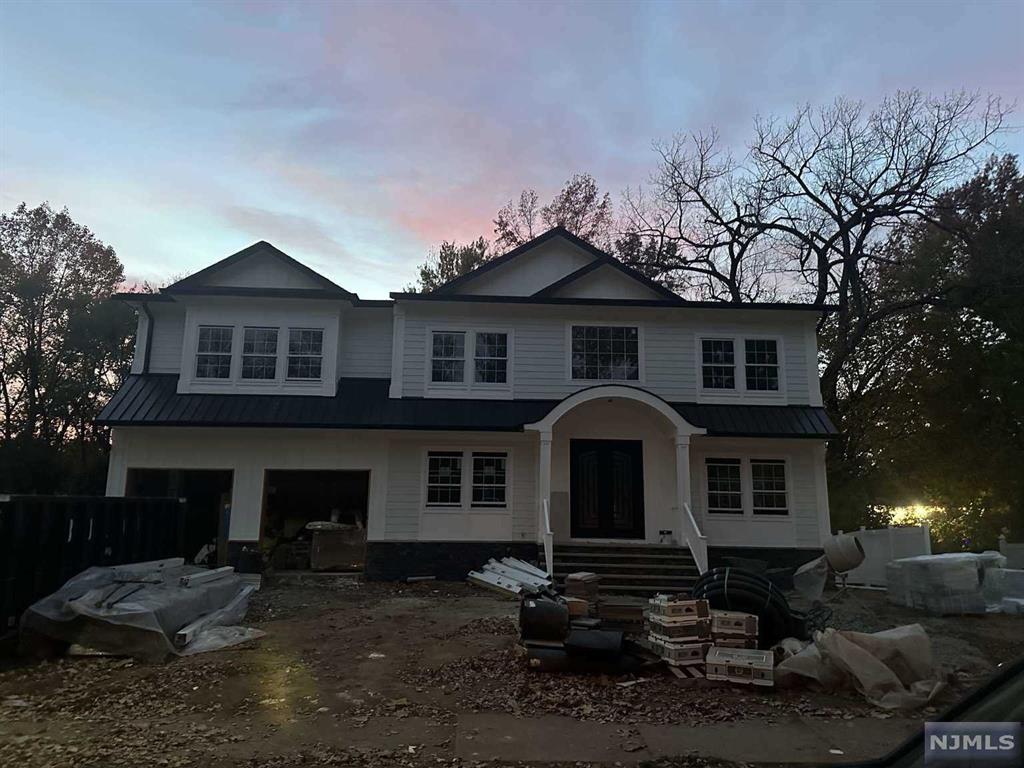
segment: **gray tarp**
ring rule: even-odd
[[[183,655],[226,647],[262,636],[259,630],[222,626],[242,621],[248,604],[246,586],[236,574],[230,573],[215,580],[186,587],[180,585],[181,576],[205,572],[202,568],[184,565],[179,560],[90,568],[71,579],[55,592],[32,605],[22,617],[22,630],[28,637],[33,633],[106,652],[133,656],[148,660],[162,660],[173,654]],[[174,637],[177,632],[201,617],[207,617],[206,626],[185,648],[175,648]]]

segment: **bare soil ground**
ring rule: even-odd
[[[529,672],[516,646],[515,603],[465,585],[433,583],[397,585],[337,581],[331,586],[265,587],[256,598],[245,624],[265,629],[268,636],[253,644],[153,665],[106,657],[16,663],[0,671],[0,765],[33,767],[198,766],[214,768],[289,768],[293,766],[432,766],[519,765],[475,760],[461,748],[474,734],[458,733],[460,719],[475,713],[506,713],[523,718],[549,714],[605,725],[615,733],[623,754],[645,755],[638,731],[659,724],[702,726],[743,721],[784,725],[796,718],[825,726],[863,717],[925,719],[936,710],[900,715],[875,709],[852,692],[843,695],[725,687],[712,690],[681,687],[673,676],[657,676],[623,689],[621,677],[545,675]],[[846,595],[835,605],[834,627],[873,631],[919,620],[932,637],[938,662],[953,674],[952,698],[972,688],[998,664],[1019,653],[1020,618],[1003,616],[934,618],[893,608],[878,594],[858,592]],[[652,766],[712,766],[724,764],[710,758],[691,755],[644,762]],[[896,744],[879,743],[878,755]]]

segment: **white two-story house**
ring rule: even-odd
[[[140,313],[133,372],[97,420],[113,428],[108,495],[184,495],[190,499],[191,544],[218,541],[222,559],[251,568],[279,544],[297,540],[308,519],[345,519],[366,530],[365,568],[368,578],[460,577],[492,556],[513,555],[539,561],[588,546],[634,553],[675,548],[702,570],[729,556],[750,556],[781,564],[798,564],[817,554],[830,531],[825,465],[826,441],[836,433],[822,406],[818,377],[816,325],[821,309],[799,304],[728,304],[687,301],[562,229],[555,229],[428,294],[393,293],[390,300],[363,300],[262,241],[154,294],[122,294]]]

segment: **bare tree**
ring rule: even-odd
[[[499,210],[494,221],[495,245],[503,249],[510,249],[528,241],[543,231],[556,226],[561,226],[581,238],[606,249],[611,247],[613,223],[613,205],[609,194],[600,192],[596,182],[589,174],[574,174],[549,204],[539,208],[538,194],[532,189],[523,191],[518,201],[511,201]]]
[[[835,305],[822,386],[827,402],[834,403],[839,373],[849,356],[875,323],[933,300],[926,292],[879,301],[874,272],[887,258],[883,243],[893,227],[911,221],[939,222],[943,192],[979,168],[991,139],[1003,129],[1009,110],[996,99],[958,92],[936,99],[911,90],[887,97],[871,112],[860,103],[840,100],[822,109],[802,108],[790,120],[756,119],[754,140],[740,162],[721,150],[715,132],[676,138],[658,148],[661,162],[647,189],[626,194],[626,227],[645,239],[679,244],[674,270],[684,272],[703,295],[737,301],[779,292],[804,298],[820,306]],[[771,284],[769,275],[783,275],[782,284]]]

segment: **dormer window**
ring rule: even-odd
[[[229,326],[199,326],[196,362],[196,379],[229,379],[231,375],[232,343],[233,328]]]
[[[289,342],[287,364],[287,379],[292,380],[320,380],[322,373],[323,345],[323,329],[299,328],[290,328],[289,333]]]
[[[278,328],[268,328],[246,327],[244,330],[241,375],[242,379],[259,380],[272,380],[276,377]]]
[[[774,339],[745,339],[745,367],[746,389],[750,391],[777,391],[779,387],[779,367],[777,343]]]

